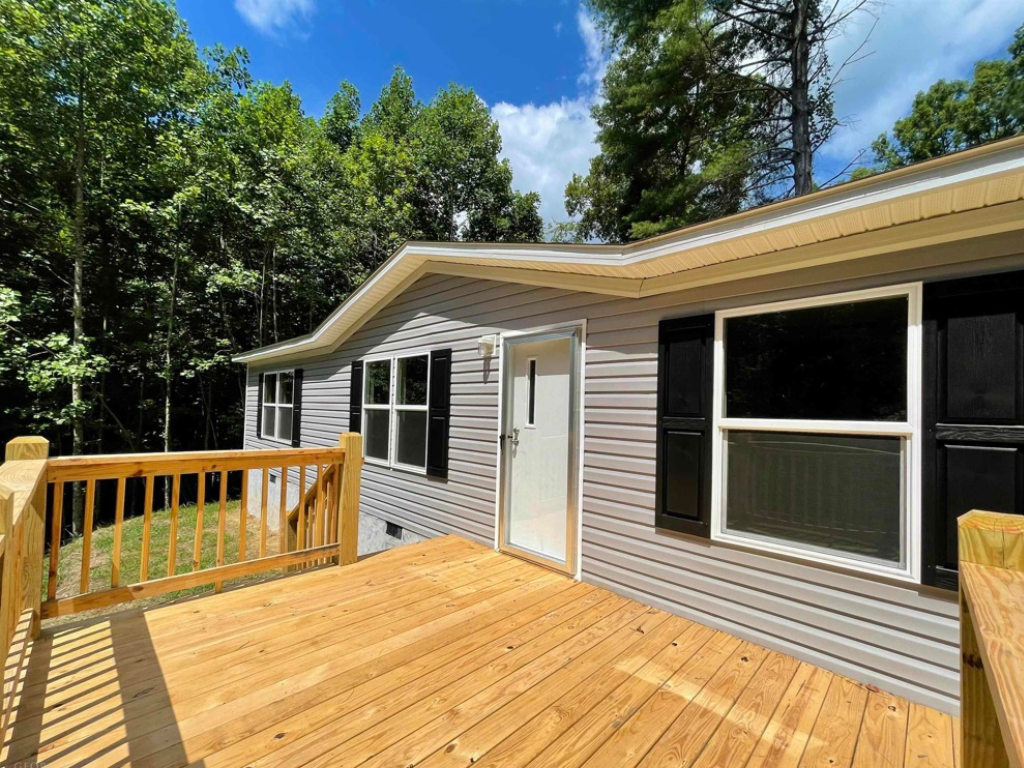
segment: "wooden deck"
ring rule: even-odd
[[[394,550],[344,568],[333,567],[147,611],[130,611],[48,631],[33,645],[3,762],[59,766],[333,766],[457,768],[472,766],[740,767],[800,766],[912,768],[957,766],[957,720],[799,661],[451,536]]]

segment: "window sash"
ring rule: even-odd
[[[722,312],[723,362],[725,374],[722,393],[721,414],[723,418],[769,420],[816,421],[909,422],[910,381],[905,368],[901,377],[897,373],[899,366],[888,366],[885,371],[896,373],[895,377],[871,375],[871,386],[864,386],[865,364],[894,363],[896,359],[885,359],[886,353],[898,351],[902,363],[909,358],[911,342],[907,329],[913,321],[913,298],[907,291],[881,293],[874,291],[856,292]],[[780,326],[786,341],[776,338],[786,348],[778,351],[783,358],[795,354],[798,359],[789,361],[808,366],[797,376],[786,370],[769,354],[767,363],[748,359],[743,356],[752,352],[751,343],[756,341],[756,357],[765,357],[764,338],[756,340],[732,325],[737,321],[767,322],[769,339],[773,336],[769,320],[760,319],[787,316],[792,319],[802,317],[790,328]],[[780,389],[792,396],[806,395],[810,404],[794,402],[787,404],[768,395],[763,402],[757,394],[746,407],[751,413],[744,413],[744,400],[752,396],[751,389],[764,390],[766,383],[744,374],[744,363],[755,366],[760,374],[783,374]],[[813,385],[822,383],[833,388],[841,386],[835,376],[842,373],[850,375],[857,384],[855,404],[844,403],[842,398],[828,398]],[[869,318],[884,305],[883,338],[872,338],[864,325],[865,317],[858,315],[866,311]],[[837,346],[808,351],[793,346],[787,332],[795,333],[794,340],[808,344],[834,342],[845,355],[820,356],[822,349],[836,352]],[[825,319],[804,314],[832,308],[839,314],[826,326]],[[897,395],[896,387],[902,388],[902,398],[875,402],[871,398],[881,390],[884,394]],[[823,322],[821,327],[815,326],[810,338],[803,338],[809,320]],[[887,406],[902,409],[901,418],[891,418],[896,414],[882,415]],[[833,408],[833,413],[812,414],[812,411]],[[902,304],[904,310],[894,316],[890,311]],[[830,377],[823,380],[813,378],[818,373]],[[810,391],[800,391],[808,384],[812,385]],[[844,410],[852,415],[837,415]],[[891,324],[899,320],[899,328]],[[736,408],[730,415],[730,405]]]
[[[283,411],[293,412],[294,404],[294,369],[269,372],[264,374],[263,395],[263,409],[260,438],[277,442],[290,443],[292,438],[291,431],[293,426],[289,427],[289,434],[281,435],[283,420],[281,416]],[[291,402],[285,403],[282,396],[285,385],[285,377],[287,377],[287,386],[291,386]],[[269,421],[267,414],[273,411],[273,433],[269,432],[267,428]],[[293,425],[293,419],[288,419],[288,424]],[[267,398],[272,392],[273,400]],[[271,381],[273,386],[267,386]]]
[[[430,369],[431,365],[429,352],[416,352],[414,353],[364,359],[364,375],[362,399],[363,410],[388,412],[388,456],[387,460],[365,455],[365,461],[379,466],[399,469],[426,475],[427,448],[429,437],[429,423],[424,438],[424,463],[420,465],[406,464],[398,461],[398,422],[397,413],[402,412],[428,413],[429,407]],[[398,374],[400,360],[424,357],[427,361],[426,378],[426,403],[422,405],[404,404],[398,403]],[[387,362],[389,366],[389,403],[367,403],[370,379],[366,372],[373,363]]]
[[[713,417],[711,531],[712,539],[755,551],[779,554],[799,560],[834,565],[859,572],[920,584],[921,566],[920,530],[921,526],[920,492],[921,470],[921,384],[922,348],[921,283],[913,283],[733,309],[716,311],[713,402]],[[907,334],[907,420],[902,422],[743,418],[726,417],[725,365],[726,357],[725,321],[731,317],[753,315],[833,304],[840,304],[905,295],[908,299]],[[859,558],[835,550],[819,550],[799,543],[738,533],[727,528],[726,502],[728,478],[727,455],[728,431],[785,432],[892,437],[901,437],[904,458],[903,519],[901,534],[901,566]]]

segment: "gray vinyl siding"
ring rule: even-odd
[[[741,297],[703,298],[711,293],[668,294],[638,300],[440,275],[425,276],[373,316],[335,353],[295,364],[304,368],[302,445],[331,445],[347,427],[351,361],[374,354],[453,347],[450,473],[447,481],[365,465],[361,503],[364,513],[397,523],[425,537],[453,532],[492,546],[494,541],[498,414],[498,360],[478,357],[476,345],[480,335],[586,320],[582,542],[582,579],[954,714],[958,709],[958,631],[956,598],[951,593],[856,575],[655,529],[654,521],[657,324],[662,319],[742,305],[920,279],[928,274],[910,272],[891,279],[863,279],[814,287],[794,287]],[[257,369],[250,370],[246,448],[270,447],[254,435]]]

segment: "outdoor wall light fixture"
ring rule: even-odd
[[[478,341],[477,348],[479,356],[484,357],[490,357],[494,356],[498,341],[497,335],[487,335],[481,337]]]

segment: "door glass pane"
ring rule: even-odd
[[[755,418],[884,421],[907,421],[907,332],[908,300],[906,296],[729,318],[725,322],[726,414],[732,418]]]
[[[902,439],[897,437],[857,436],[729,431],[727,437],[726,529],[730,532],[780,541],[808,549],[849,555],[856,558],[896,565],[904,563],[904,480]]]
[[[427,412],[423,411],[396,411],[396,461],[407,466],[426,467]]]
[[[529,364],[528,393],[528,413],[527,422],[528,426],[535,426],[536,404],[536,375],[537,363],[536,359],[530,359]]]
[[[389,460],[389,410],[366,409],[363,414],[365,446],[365,456],[385,461]]]
[[[277,410],[275,406],[271,405],[265,405],[263,411],[262,436],[267,436],[272,437],[276,436],[276,416]]]
[[[365,379],[366,403],[386,405],[390,403],[390,360],[369,362],[365,366]]]
[[[291,440],[292,436],[292,428],[293,412],[291,407],[278,407],[278,412],[277,437],[282,440]]]
[[[427,405],[427,390],[428,356],[405,358],[398,360],[396,402],[400,405]]]
[[[293,401],[293,374],[289,373],[281,373],[279,383],[279,392],[280,396],[279,403],[291,404]]]
[[[265,403],[276,403],[277,399],[277,374],[266,374],[264,377],[264,388],[263,399]]]

